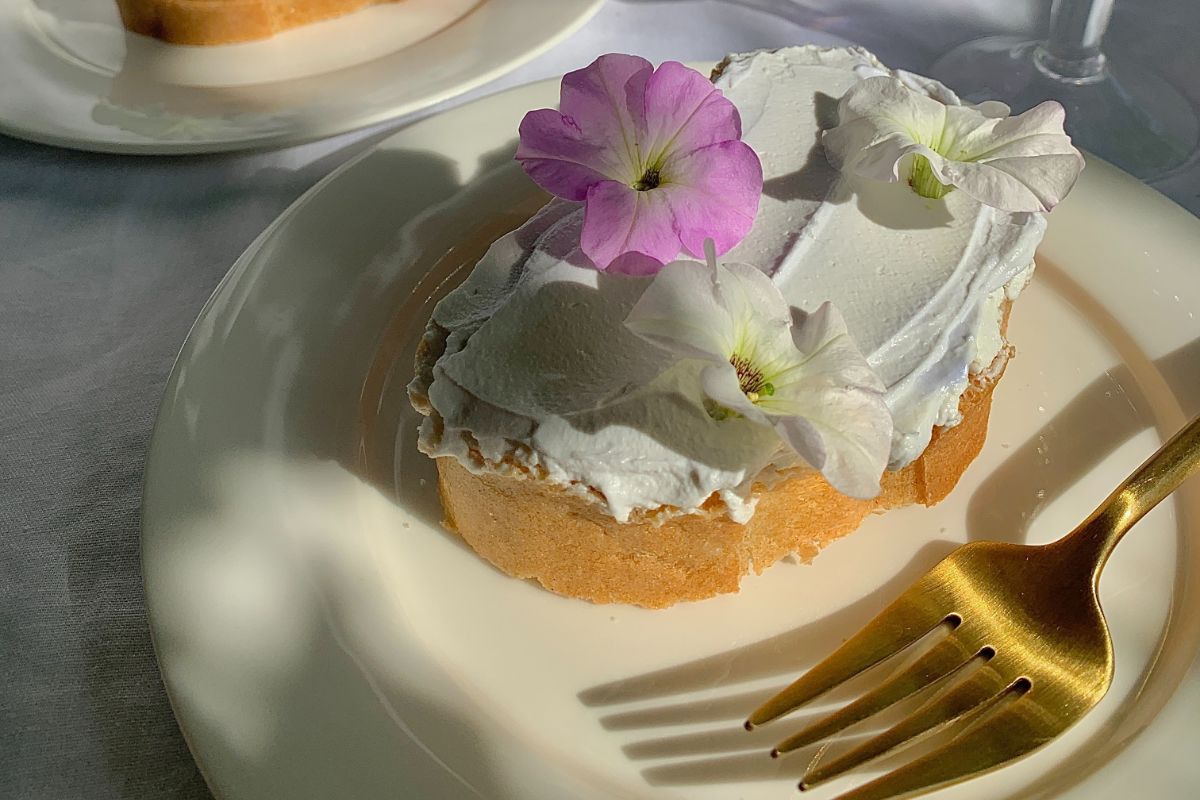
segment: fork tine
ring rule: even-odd
[[[808,771],[800,785],[801,790],[807,789],[890,752],[926,733],[941,727],[974,711],[984,711],[1003,696],[1010,688],[997,672],[986,663],[961,683],[946,688],[918,708],[913,713],[890,728],[824,765],[818,764]]]
[[[903,671],[843,708],[817,721],[781,742],[772,752],[772,757],[784,754],[821,740],[873,715],[931,685],[949,677],[968,664],[975,655],[961,639],[952,635],[937,644]]]
[[[943,614],[933,615],[931,607],[904,601],[903,597],[884,610],[856,634],[845,642],[835,651],[753,712],[744,723],[748,730],[784,715],[875,665],[924,637],[948,618]]]
[[[995,769],[1032,752],[1052,739],[1056,732],[1039,729],[1027,714],[1015,703],[991,715],[984,714],[977,726],[973,726],[943,747],[849,792],[839,795],[835,800],[886,800],[955,783]]]

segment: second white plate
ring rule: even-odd
[[[295,144],[359,128],[416,111],[487,82],[537,56],[584,24],[601,7],[603,0],[408,0],[371,7],[339,18],[290,30],[262,41],[207,47],[170,45],[125,31],[113,0],[5,0],[0,11],[0,132],[38,142],[92,151],[152,154],[198,153]]]

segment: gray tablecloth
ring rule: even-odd
[[[320,177],[405,121],[275,152],[176,158],[120,157],[65,151],[0,137],[0,799],[205,798],[209,796],[172,716],[155,662],[144,610],[138,559],[140,486],[144,457],[162,387],[190,323],[232,262],[262,229]],[[863,43],[893,65],[921,71],[952,45],[989,33],[1033,33],[1045,24],[1049,3],[1029,0],[800,0],[794,1],[612,0],[586,28],[545,55],[471,96],[561,73],[609,50],[635,51],[653,58],[712,59],[726,52],[806,41],[802,27]],[[1130,0],[1118,5],[1109,40],[1114,58],[1137,59],[1169,75],[1200,104],[1199,5],[1191,0]],[[1200,168],[1195,163],[1156,185],[1179,203],[1200,214]],[[1187,696],[1176,713],[1196,713],[1200,699]],[[768,5],[787,11],[787,22],[760,10]]]

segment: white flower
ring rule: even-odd
[[[894,182],[904,177],[922,197],[940,198],[954,186],[981,203],[1008,211],[1049,211],[1070,191],[1083,166],[1083,159],[1063,130],[1064,108],[1050,100],[1011,118],[1007,105],[992,101],[977,105],[949,105],[909,88],[894,77],[879,76],[860,81],[845,94],[839,104],[839,125],[825,132],[822,141],[829,160],[838,169],[876,180]]]
[[[737,415],[773,427],[787,445],[821,473],[834,488],[852,497],[869,498],[878,495],[880,478],[890,455],[892,420],[883,396],[884,386],[850,338],[840,314],[827,302],[810,315],[790,308],[775,284],[763,272],[744,264],[717,265],[711,242],[706,242],[707,267],[688,260],[666,264],[625,319],[626,326],[641,337],[682,357],[704,360],[701,382],[711,415],[718,420]]]

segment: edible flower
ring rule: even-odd
[[[871,179],[892,182],[905,178],[920,196],[938,199],[956,187],[982,204],[1013,212],[1042,212],[1051,210],[1072,188],[1083,166],[1083,159],[1063,130],[1065,112],[1060,104],[1049,100],[1017,116],[1009,116],[1010,109],[1002,103],[990,101],[977,105],[948,104],[906,86],[897,77],[879,76],[859,81],[840,99],[838,126],[825,132],[822,141],[828,158],[836,168]]]
[[[762,168],[756,153],[741,140],[741,121],[736,107],[702,74],[671,60],[655,68],[645,59],[630,55],[604,54],[587,67],[564,75],[560,90],[560,109],[531,110],[522,121],[516,159],[537,184],[555,196],[585,203],[580,247],[598,269],[650,275],[683,252],[699,257],[705,239],[711,238],[722,254],[738,243],[751,228],[762,192]]]
[[[850,338],[840,313],[828,301],[810,314],[791,308],[771,278],[752,266],[740,264],[718,265],[712,243],[706,243],[707,267],[688,260],[665,265],[624,320],[626,326],[647,341],[687,359],[699,359],[703,363],[700,378],[710,416],[719,421],[738,416],[774,428],[783,442],[823,475],[834,488],[855,498],[875,497],[891,450],[892,419],[884,398],[884,386]]]

